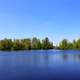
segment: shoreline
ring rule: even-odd
[[[35,50],[31,49],[33,50],[0,50],[0,52],[13,52],[26,51],[80,51],[80,49],[64,49],[66,50],[58,49],[46,49],[42,50],[44,49],[39,49]]]

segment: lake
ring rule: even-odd
[[[0,80],[80,80],[80,51],[78,50],[38,50],[34,51],[18,51],[4,52],[0,51]]]

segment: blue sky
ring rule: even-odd
[[[0,39],[2,39],[6,37],[6,38],[10,38],[14,39],[15,38],[24,38],[29,37],[31,38],[35,36],[41,38],[43,38],[47,36],[48,37],[52,40],[55,40],[53,41],[58,42],[64,38],[66,38],[70,40],[75,39],[80,37],[80,0],[0,0]]]

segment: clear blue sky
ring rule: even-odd
[[[5,37],[8,38],[21,38],[30,37],[30,38],[35,36],[41,38],[43,38],[47,36],[48,37],[52,40],[56,41],[57,42],[64,38],[66,38],[70,40],[74,39],[75,38],[79,38],[80,36],[80,0],[0,0],[0,39],[5,38]]]

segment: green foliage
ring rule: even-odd
[[[13,43],[11,39],[3,39],[5,40],[1,40],[0,43],[0,50],[11,50],[13,45]]]
[[[76,43],[77,49],[80,49],[80,39],[78,39]]]
[[[31,48],[34,49],[41,49],[41,44],[40,40],[35,37],[32,39]]]
[[[24,46],[25,47],[21,40],[14,40],[13,45],[13,50],[24,50]]]
[[[69,42],[68,45],[68,49],[73,49],[74,47],[73,48],[73,43]]]
[[[22,42],[23,46],[24,44],[24,49],[27,50],[31,50],[31,39],[27,38],[29,39],[23,39]]]
[[[54,46],[53,44],[54,43],[50,41],[48,37],[47,37],[42,40],[39,39],[35,37],[31,38],[33,39],[28,38],[24,39],[14,39],[16,40],[6,39],[0,40],[0,50],[37,50],[44,49],[42,50],[55,49],[53,48],[58,49],[67,50],[71,49],[69,50],[73,49],[77,49],[80,50],[80,39],[76,40],[74,40],[71,42],[66,39],[63,39],[60,43],[58,47],[58,45]]]
[[[42,40],[42,49],[53,49],[53,43],[49,41],[49,40],[46,36],[46,38]]]
[[[17,39],[13,40],[9,39],[0,40],[0,50],[32,50],[45,49],[52,49],[53,47],[53,43],[48,40],[50,39],[46,38],[45,39],[41,41],[41,40],[35,37],[31,38],[33,39],[28,38],[24,39]]]
[[[61,41],[59,47],[59,49],[64,49],[62,50],[70,49],[74,49],[75,50],[76,49],[80,49],[80,39],[76,40],[78,41],[74,40],[73,41],[72,43],[70,42],[66,39],[65,39]]]
[[[73,49],[77,49],[77,43],[74,39],[72,45],[73,43]]]
[[[59,48],[65,50],[63,49],[68,49],[69,44],[68,46],[68,41],[69,40],[65,39],[61,41],[59,47]]]

